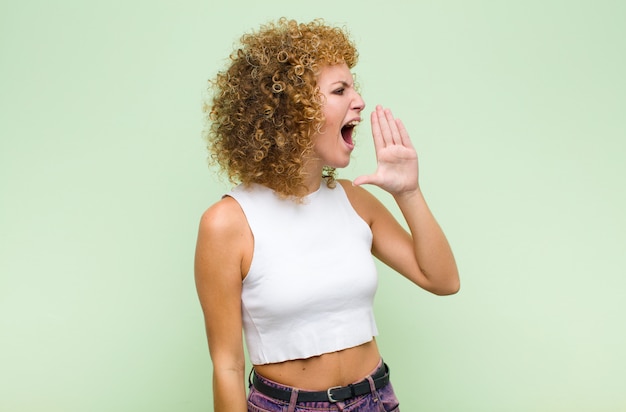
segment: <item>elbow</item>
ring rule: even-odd
[[[448,296],[453,295],[459,292],[460,288],[460,282],[455,282],[454,284],[446,285],[446,286],[439,289],[433,291],[433,293],[439,296]]]
[[[414,282],[423,289],[438,296],[444,296],[453,295],[459,292],[460,288],[460,280],[457,268],[455,267],[443,270],[431,272],[428,272],[423,269],[419,271],[419,275]]]
[[[430,290],[433,294],[440,296],[446,296],[453,295],[459,292],[460,288],[460,281],[457,270],[454,273],[447,277],[445,281],[433,286]]]

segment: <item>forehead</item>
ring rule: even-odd
[[[334,83],[342,83],[352,84],[353,80],[353,76],[346,63],[341,63],[339,64],[322,66],[318,75],[317,81],[320,86],[333,84]]]

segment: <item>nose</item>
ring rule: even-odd
[[[353,98],[352,105],[352,109],[357,111],[360,112],[365,108],[365,103],[363,99],[359,93],[355,91],[355,97]]]

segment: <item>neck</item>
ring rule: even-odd
[[[306,188],[306,192],[305,195],[311,194],[319,189],[322,183],[321,172],[319,175],[310,177],[311,178],[306,178],[304,184]]]
[[[317,191],[322,183],[322,177],[323,166],[318,162],[312,161],[308,161],[306,169],[306,176],[303,183],[306,188],[306,195]]]

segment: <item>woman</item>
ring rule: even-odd
[[[454,257],[444,235],[427,206],[419,187],[417,156],[402,122],[379,105],[370,115],[378,166],[373,174],[350,181],[335,179],[335,169],[347,166],[354,146],[353,129],[360,122],[365,103],[357,91],[350,69],[357,63],[357,51],[345,32],[318,20],[305,24],[281,19],[241,38],[242,46],[232,54],[230,64],[213,82],[215,94],[208,109],[210,124],[207,134],[211,155],[237,186],[203,214],[198,235],[195,268],[197,289],[204,314],[213,372],[214,411],[306,411],[310,410],[381,411],[400,410],[389,380],[389,369],[382,361],[375,339],[377,331],[371,307],[378,280],[372,255],[424,289],[440,295],[457,293],[460,284]],[[362,186],[373,183],[393,195],[411,231],[406,232],[387,209]],[[253,367],[247,400],[242,328]]]

